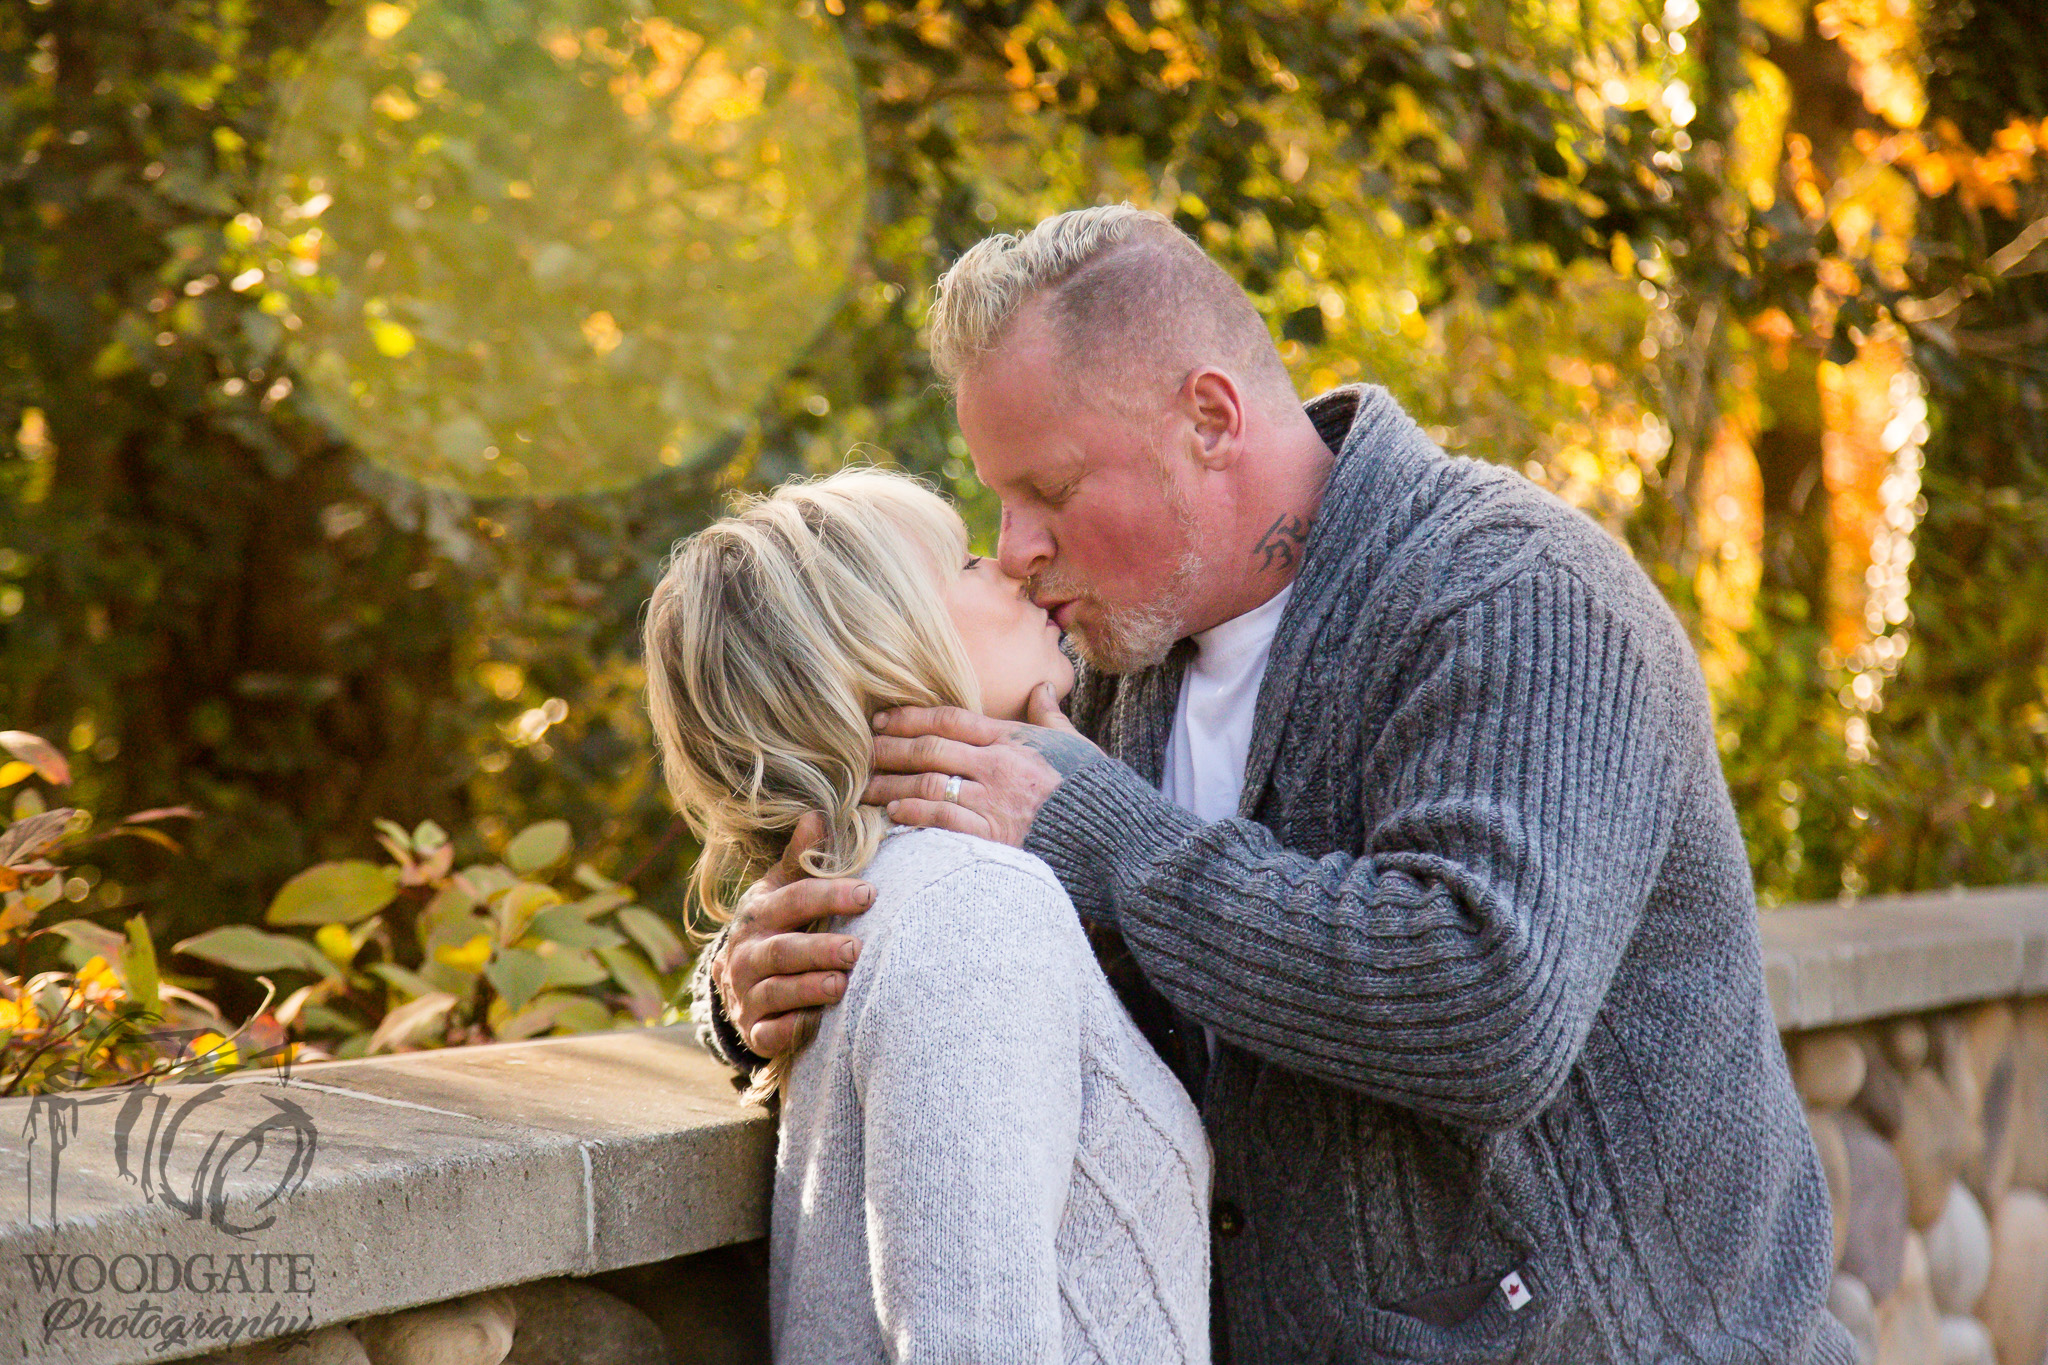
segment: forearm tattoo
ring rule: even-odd
[[[1260,561],[1258,567],[1261,571],[1271,569],[1292,570],[1296,565],[1312,524],[1308,519],[1292,514],[1281,514],[1253,547],[1252,555]]]
[[[1100,749],[1084,738],[1064,731],[1027,725],[1020,727],[1015,739],[1041,756],[1064,779],[1088,764],[1105,757]]]

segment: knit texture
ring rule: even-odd
[[[844,1000],[823,1014],[818,1035],[796,1062],[783,1098],[771,1220],[771,1322],[778,1365],[862,1362],[1208,1362],[1208,1154],[1200,1117],[1180,1084],[1144,1040],[1097,965],[1070,901],[1041,861],[1011,848],[943,831],[894,829],[863,876],[878,892],[868,912],[834,926],[864,943]]]
[[[1751,877],[1718,758],[1702,677],[1683,629],[1626,551],[1584,516],[1510,471],[1444,455],[1380,388],[1354,386],[1316,400],[1309,412],[1338,457],[1264,676],[1239,818],[1204,824],[1156,791],[1187,650],[1123,678],[1083,671],[1069,710],[1110,757],[1070,776],[1039,813],[1025,845],[1051,866],[1108,951],[1109,969],[1156,1043],[1200,1096],[1217,1163],[1215,1252],[1219,1353],[1236,1362],[1851,1362],[1855,1348],[1824,1308],[1831,1270],[1828,1193],[1774,1027],[1762,976]],[[1213,1029],[1223,1044],[1211,1069],[1191,1021]],[[1517,1311],[1498,1283],[1513,1271],[1532,1296]]]

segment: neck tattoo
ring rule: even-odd
[[[1260,571],[1275,569],[1290,571],[1296,566],[1312,524],[1309,519],[1293,514],[1281,514],[1251,550]]]

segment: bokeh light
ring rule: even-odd
[[[861,231],[865,168],[851,70],[836,34],[808,8],[730,0],[424,0],[369,4],[346,13],[315,45],[274,144],[261,221],[244,224],[286,286],[279,297],[297,368],[325,413],[369,458],[430,484],[486,495],[574,494],[616,487],[704,459],[746,416],[837,305]]]

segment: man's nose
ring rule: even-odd
[[[1027,580],[1042,572],[1052,562],[1055,546],[1041,522],[1027,516],[1017,516],[1006,508],[1002,515],[998,544],[998,563],[1004,574],[1012,579]]]

